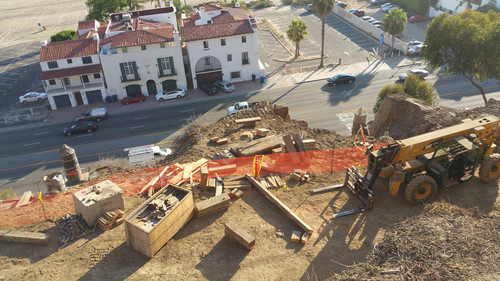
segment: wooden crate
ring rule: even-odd
[[[125,226],[127,242],[128,246],[151,258],[194,216],[194,201],[192,192],[183,188],[173,185],[169,185],[164,187],[135,210],[130,215],[125,218]],[[147,205],[161,194],[171,194],[177,197],[180,201],[173,208],[171,212],[160,220],[155,220],[155,224],[147,223],[139,220],[138,216],[148,211],[146,209]]]

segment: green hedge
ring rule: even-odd
[[[418,13],[422,15],[426,15],[429,7],[429,1],[427,0],[392,0],[391,3],[394,3],[405,9],[410,10],[416,11]]]

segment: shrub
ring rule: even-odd
[[[403,92],[403,86],[399,84],[395,84],[393,85],[386,85],[379,93],[377,97],[377,99],[373,109],[374,114],[375,113],[377,112],[386,96]]]
[[[275,5],[274,2],[267,0],[261,0],[257,1],[252,1],[246,4],[246,7],[251,8],[260,9],[270,7]]]
[[[51,36],[51,42],[56,42],[60,41],[73,40],[77,38],[76,33],[74,30],[65,30],[58,32],[58,33]]]
[[[281,0],[283,4],[290,5],[294,3],[294,1],[292,0]]]

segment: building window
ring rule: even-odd
[[[90,64],[92,63],[92,59],[89,55],[88,57],[82,57],[82,60],[83,64]]]
[[[235,78],[240,78],[240,72],[238,71],[236,72],[231,72],[230,74],[232,79]]]
[[[122,64],[124,65],[123,66],[125,73],[126,76],[133,75],[135,74],[133,66],[133,62],[126,62]]]
[[[81,78],[81,82],[84,83],[89,83],[89,79],[88,75],[82,75]]]
[[[204,49],[208,49],[209,47],[208,41],[203,41],[203,45]]]
[[[212,24],[212,20],[208,20],[207,23],[208,24]]]
[[[222,38],[224,39],[221,39],[221,46],[225,46],[226,44],[226,39]]]
[[[246,43],[247,42],[246,37],[247,36],[242,36],[241,39],[242,39],[242,43]]]
[[[175,69],[174,66],[174,62],[173,57],[166,57],[162,58],[157,58],[158,65],[159,71],[159,76],[161,77],[163,76],[176,75]]]
[[[249,52],[243,52],[242,55],[242,64],[244,65],[249,64],[248,53]]]
[[[57,61],[49,61],[48,63],[47,61],[48,67],[49,69],[53,69],[58,68],[58,66]]]
[[[49,85],[56,85],[56,81],[54,79],[50,79],[52,80],[49,80]]]
[[[210,65],[211,64],[210,61],[210,57],[205,57],[205,65]]]
[[[62,83],[63,81],[63,85],[67,86],[71,85],[70,82],[69,78],[65,77],[64,79],[63,77]]]
[[[166,58],[162,58],[160,59],[161,63],[161,67],[164,71],[166,70],[170,70],[170,65],[171,67],[170,60],[167,56]]]
[[[96,73],[92,76],[94,76],[94,79],[100,79],[101,78],[100,73]]]
[[[128,48],[127,47],[123,47],[125,48],[122,48],[122,53],[127,53],[128,52]]]
[[[72,64],[72,59],[67,59],[67,63],[70,64]]]
[[[147,49],[145,45],[142,45],[141,48],[141,50],[146,50]]]
[[[227,61],[229,61],[227,62],[232,61],[232,54],[228,54],[227,57]]]
[[[160,48],[165,48],[165,43],[160,43]]]

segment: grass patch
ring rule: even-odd
[[[8,189],[1,189],[0,192],[0,200],[11,199],[16,197],[16,195],[12,190],[11,188],[6,188]]]

